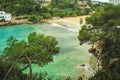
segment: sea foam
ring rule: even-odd
[[[69,30],[67,31],[78,32],[77,30],[70,28],[67,27],[56,23],[51,23],[51,26],[62,28]]]

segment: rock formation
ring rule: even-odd
[[[93,44],[91,48],[89,48],[89,52],[93,54],[97,59],[97,62],[98,70],[102,69],[102,62],[101,64],[102,60],[101,57],[102,57],[101,53],[102,49],[102,47],[104,44],[104,40],[101,40],[97,41],[97,42]]]

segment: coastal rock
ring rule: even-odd
[[[97,59],[97,62],[98,70],[102,69],[102,61],[101,57],[103,57],[101,55],[102,47],[104,44],[104,40],[101,40],[97,41],[97,42],[93,44],[91,48],[89,48],[89,52],[93,54]]]

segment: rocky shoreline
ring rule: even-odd
[[[23,24],[25,23],[15,23],[7,22],[3,22],[5,23],[0,23],[0,26],[5,26],[14,25],[18,25]],[[28,22],[27,24],[29,24]]]
[[[27,24],[33,24],[33,22],[25,21],[26,22],[22,21],[14,21],[16,22],[11,21],[7,22],[9,21],[5,22],[0,22],[0,26],[5,26],[14,25]]]

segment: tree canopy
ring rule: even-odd
[[[91,43],[92,44],[93,44],[99,41],[104,41],[104,44],[100,47],[101,51],[102,66],[103,66],[102,70],[98,71],[98,73],[92,78],[89,80],[118,80],[120,79],[119,74],[120,76],[120,69],[117,67],[120,67],[120,65],[118,64],[120,60],[120,26],[119,28],[120,24],[120,12],[119,8],[120,10],[120,5],[106,5],[108,6],[101,7],[96,10],[94,14],[91,15],[91,16],[87,18],[87,25],[83,26],[79,33],[78,39],[79,38],[81,44],[83,44],[87,42]]]
[[[32,80],[33,76],[32,75],[32,64],[35,63],[33,64],[38,64],[39,66],[43,66],[48,63],[52,61],[53,61],[53,55],[58,53],[59,51],[59,47],[57,47],[58,42],[57,42],[55,38],[51,36],[46,36],[43,34],[39,34],[38,36],[36,32],[31,33],[28,37],[28,41],[23,41],[25,40],[19,41],[15,39],[15,38],[11,36],[7,41],[7,47],[5,48],[3,57],[9,62],[13,64],[12,65],[9,70],[7,74],[8,76],[8,74],[11,70],[16,64],[23,64],[26,66],[22,68],[22,70],[26,69],[28,66],[30,69],[30,80]]]
[[[91,10],[92,9],[87,8],[89,9],[82,10],[80,7],[82,6],[78,4],[78,0],[51,0],[51,2],[47,2],[46,0],[0,0],[0,10],[3,10],[7,12],[12,13],[12,15],[18,16],[20,15],[24,16],[22,15],[31,15],[35,14],[34,15],[36,14],[37,17],[38,15],[43,16],[43,19],[50,18],[51,18],[51,16],[55,17],[53,16],[65,17],[81,15],[89,14]]]

